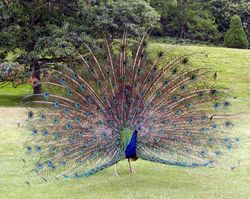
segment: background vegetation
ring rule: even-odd
[[[0,86],[4,86],[10,83],[14,86],[21,84],[27,80],[31,75],[38,80],[40,79],[40,69],[51,63],[59,63],[63,62],[69,64],[76,63],[80,60],[75,59],[76,49],[83,54],[82,41],[94,45],[97,39],[106,37],[108,40],[112,40],[120,35],[123,31],[127,31],[131,36],[139,36],[148,28],[153,28],[152,36],[161,37],[170,37],[176,42],[213,44],[218,45],[222,45],[227,31],[229,27],[232,16],[236,15],[240,16],[243,26],[240,31],[246,31],[246,37],[250,39],[250,2],[246,0],[167,0],[74,0],[70,1],[64,0],[0,0]],[[34,85],[34,93],[40,93],[41,89],[40,85]],[[236,45],[237,48],[248,48],[248,41],[245,46]]]
[[[0,122],[0,198],[109,198],[216,198],[249,198],[250,177],[250,138],[249,134],[250,106],[250,64],[250,51],[246,50],[226,48],[222,47],[226,34],[230,27],[230,20],[234,15],[238,15],[242,22],[241,33],[244,29],[248,42],[250,38],[250,2],[246,0],[90,0],[52,0],[0,0]],[[28,168],[22,160],[26,132],[17,126],[25,116],[25,110],[20,107],[20,98],[27,94],[41,92],[41,88],[25,83],[31,75],[40,79],[39,70],[50,63],[63,63],[71,64],[80,61],[75,59],[75,49],[83,53],[82,40],[94,46],[97,39],[105,37],[109,40],[116,38],[125,30],[133,37],[139,37],[148,27],[154,28],[152,34],[154,39],[150,41],[149,49],[150,53],[155,54],[166,47],[167,43],[181,43],[180,53],[190,51],[198,53],[189,60],[193,65],[203,67],[210,67],[218,73],[218,86],[232,89],[232,95],[236,97],[233,102],[234,106],[233,112],[241,113],[237,122],[238,129],[242,138],[242,147],[236,153],[239,162],[224,169],[205,168],[189,169],[150,163],[140,160],[134,163],[135,174],[128,173],[126,161],[119,164],[119,178],[112,176],[113,168],[108,169],[86,179],[45,182],[41,181],[27,185],[26,180],[30,181]],[[236,32],[237,37],[242,35]]]
[[[230,28],[227,33],[225,37],[225,46],[230,48],[248,48],[249,43],[245,34],[244,29],[243,29],[241,20],[239,16],[233,16],[230,23]]]
[[[28,181],[32,181],[29,171],[28,162],[25,167],[22,158],[24,157],[23,148],[27,133],[19,127],[15,122],[21,122],[25,115],[25,111],[17,106],[20,106],[18,98],[33,91],[31,85],[23,85],[17,88],[9,86],[0,89],[0,104],[6,106],[13,106],[10,108],[0,107],[0,187],[1,199],[16,198],[24,199],[35,198],[83,198],[110,199],[114,198],[129,199],[136,198],[149,199],[154,198],[158,199],[179,198],[229,199],[234,198],[248,199],[250,195],[250,190],[248,189],[250,185],[250,137],[249,133],[250,107],[250,87],[249,83],[250,65],[250,51],[224,48],[186,45],[180,47],[179,51],[203,52],[192,57],[190,60],[195,66],[205,67],[209,66],[218,72],[218,85],[221,87],[226,87],[235,91],[231,94],[237,98],[233,102],[234,112],[242,113],[238,119],[237,125],[242,141],[239,151],[236,151],[236,156],[240,161],[239,166],[237,162],[223,169],[209,168],[198,168],[194,169],[169,166],[146,162],[141,160],[131,163],[137,173],[131,175],[128,171],[127,161],[124,161],[118,164],[118,172],[120,177],[113,177],[114,166],[95,175],[88,178],[64,180],[58,181],[54,180],[47,183],[41,180],[35,181],[29,186],[24,182]],[[161,51],[168,45],[160,42],[151,41],[149,48],[152,54],[156,54],[160,48]]]
[[[248,39],[249,39],[250,21],[249,15],[250,7],[250,2],[247,0],[182,0],[171,0],[167,1],[163,0],[151,0],[151,4],[161,15],[161,28],[158,32],[159,35],[166,35],[174,37],[181,38],[190,39],[191,41],[196,40],[209,42],[213,42],[218,44],[223,43],[224,37],[226,33],[229,28],[231,18],[235,15],[239,15],[242,20],[244,28],[247,32]]]

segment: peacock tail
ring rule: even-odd
[[[231,120],[231,115],[227,113],[232,103],[227,100],[230,95],[229,90],[215,88],[214,72],[208,68],[194,68],[188,61],[189,55],[170,56],[173,46],[168,48],[165,52],[159,52],[155,59],[151,58],[146,50],[149,37],[148,33],[144,34],[136,49],[125,32],[123,38],[111,44],[108,40],[100,41],[93,50],[83,42],[86,54],[77,53],[77,58],[81,59],[82,64],[75,66],[69,66],[63,63],[51,66],[42,70],[47,72],[40,83],[45,91],[41,94],[35,94],[24,97],[23,101],[29,108],[27,112],[28,116],[27,123],[29,134],[25,147],[27,158],[32,160],[33,170],[37,175],[45,177],[51,176],[58,177],[86,177],[96,173],[126,158],[125,151],[130,142],[134,132],[137,131],[136,150],[136,156],[145,160],[171,165],[189,167],[214,166],[223,164],[223,157],[239,144],[240,139],[234,137],[234,124]]]

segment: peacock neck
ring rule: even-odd
[[[134,130],[134,132],[130,130],[125,130],[127,131],[122,131],[122,135],[123,139],[122,139],[125,151],[125,154],[126,158],[135,158],[137,157],[136,150],[137,134],[137,130]]]

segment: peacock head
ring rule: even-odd
[[[134,129],[135,129],[136,134],[137,133],[141,131],[142,129],[142,128],[141,124],[136,124]]]
[[[133,127],[126,127],[122,128],[120,132],[121,134],[121,140],[124,148],[126,148],[129,144],[132,137],[135,132],[136,134],[140,132],[142,128],[140,124],[138,124]]]

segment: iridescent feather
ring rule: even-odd
[[[233,129],[234,125],[227,112],[231,104],[227,99],[229,95],[227,90],[218,89],[214,88],[214,71],[204,68],[195,68],[188,63],[188,55],[184,55],[172,57],[167,55],[172,51],[172,46],[165,52],[159,52],[155,60],[152,60],[146,50],[149,34],[145,33],[136,50],[132,48],[125,32],[119,44],[110,44],[106,39],[93,52],[88,45],[84,43],[87,53],[83,55],[77,53],[82,62],[80,66],[70,67],[63,65],[57,65],[56,69],[50,68],[45,69],[47,76],[40,82],[45,91],[41,94],[26,96],[23,100],[29,108],[28,115],[28,126],[30,134],[25,147],[27,155],[32,158],[34,169],[38,175],[42,176],[86,177],[98,172],[126,158],[125,151],[136,128],[138,132],[136,143],[136,156],[145,160],[171,165],[188,167],[209,166],[223,163],[223,156],[238,145],[239,138],[234,138]]]

